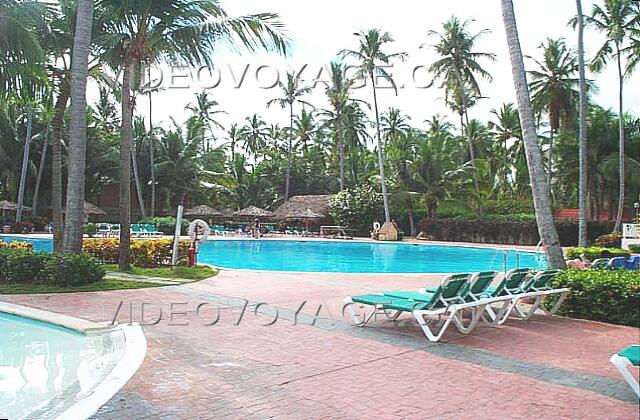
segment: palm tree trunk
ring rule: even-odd
[[[29,104],[27,108],[27,125],[24,149],[23,150],[23,155],[19,188],[18,192],[16,220],[17,224],[22,222],[22,216],[24,201],[24,197],[26,182],[27,169],[29,162],[30,147],[32,134],[33,118],[33,105]]]
[[[293,105],[291,102],[290,107],[290,129],[288,138],[287,157],[287,168],[285,184],[285,195],[284,200],[287,201],[289,197],[290,189],[290,181],[292,166],[292,148],[293,126]]]
[[[410,197],[407,201],[407,209],[409,221],[410,229],[410,236],[415,238],[416,234],[416,230],[414,217],[413,210],[413,201]]]
[[[150,88],[149,93],[149,140],[150,162],[151,184],[151,193],[150,212],[150,216],[155,217],[156,190],[155,169],[155,148],[153,134],[152,109],[152,92]],[[148,75],[149,83],[151,83],[151,70],[149,65],[148,70]]]
[[[501,0],[503,18],[506,32],[519,111],[521,122],[535,211],[539,234],[544,247],[549,265],[554,268],[562,268],[566,266],[557,231],[554,223],[550,199],[549,187],[546,180],[541,151],[539,147],[524,65],[523,57],[518,36],[518,30],[512,0]]]
[[[469,129],[469,122],[467,108],[468,110],[468,104],[464,81],[457,65],[454,65],[454,70],[459,88],[458,94],[460,95],[463,111],[461,115],[461,131],[463,136],[466,134],[469,150],[471,163],[473,172],[475,192],[476,192],[476,200],[479,212],[482,216],[480,193],[477,168],[476,163],[475,152]],[[466,122],[466,131],[465,126],[463,119],[463,114]]]
[[[619,44],[616,43],[617,63],[619,82],[619,163],[619,190],[618,207],[615,225],[614,232],[620,232],[624,210],[625,194],[625,143],[624,120],[623,97],[624,76],[622,70],[620,50]]]
[[[372,70],[369,75],[372,82],[373,95],[374,101],[374,106],[376,121],[377,143],[377,151],[378,155],[379,171],[381,179],[381,185],[385,216],[385,222],[391,222],[389,207],[387,190],[386,186],[384,163],[384,153],[381,138],[379,115],[375,79],[375,78]]]
[[[130,264],[129,260],[130,250],[131,200],[131,146],[133,137],[132,122],[132,111],[131,91],[130,87],[134,70],[134,65],[131,61],[131,57],[126,56],[123,78],[122,93],[122,119],[120,149],[120,181],[119,190],[120,224],[119,261],[119,270],[124,271],[129,270]]]
[[[94,7],[94,0],[78,0],[77,5],[76,28],[74,39],[71,72],[71,107],[68,175],[66,209],[66,222],[64,226],[63,247],[64,252],[80,253],[82,249],[84,214],[85,187],[86,151],[86,91],[88,75],[88,58],[90,51],[93,21]]]
[[[32,215],[36,218],[38,211],[38,202],[43,172],[45,167],[49,140],[49,134],[50,126],[51,125],[47,124],[45,131],[40,163],[39,164],[36,182],[32,202]]]
[[[336,119],[336,136],[338,137],[339,157],[339,169],[340,173],[339,182],[341,191],[345,189],[344,175],[345,173],[345,149],[344,140],[341,131],[341,126],[340,115]]]
[[[52,215],[54,227],[54,231],[53,235],[55,252],[62,252],[62,247],[63,229],[64,221],[62,209],[62,201],[63,197],[62,188],[62,134],[64,122],[64,116],[71,92],[70,80],[66,76],[61,82],[61,90],[55,105],[55,112],[52,121],[53,142],[52,147]]]
[[[146,218],[146,213],[143,194],[140,180],[139,176],[137,160],[135,143],[132,141],[131,148],[131,152],[132,166],[137,195],[140,212],[142,219]]]
[[[582,247],[587,245],[587,188],[588,183],[587,178],[587,122],[586,117],[587,109],[587,92],[584,53],[584,23],[581,0],[576,0],[578,31],[578,55],[580,87],[579,92],[579,181],[578,196],[579,214],[578,245]]]

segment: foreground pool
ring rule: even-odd
[[[128,378],[129,372],[121,378],[124,358],[132,351],[127,346],[127,334],[123,328],[99,333],[83,334],[47,323],[0,312],[0,418],[23,419],[86,418],[118,390],[108,389]]]
[[[277,271],[358,273],[442,273],[471,272],[504,269],[506,255],[506,268],[528,267],[537,269],[546,267],[546,261],[543,255],[537,253],[508,251],[489,248],[480,248],[398,243],[387,243],[319,241],[267,240],[211,240],[202,245],[198,256],[199,262],[206,263],[225,268]]]

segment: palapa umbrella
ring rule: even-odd
[[[207,218],[214,217],[223,216],[223,213],[206,205],[199,205],[189,209],[184,212],[184,215],[188,216],[203,217]]]
[[[243,209],[237,211],[233,213],[234,216],[245,217],[261,218],[265,218],[272,217],[273,213],[267,210],[251,205]]]
[[[85,215],[106,215],[107,213],[96,205],[89,203],[85,201],[84,204],[84,211]]]

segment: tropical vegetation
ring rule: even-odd
[[[416,235],[420,218],[441,216],[486,219],[536,219],[539,233],[554,265],[563,265],[552,212],[555,207],[580,207],[581,219],[606,213],[616,224],[640,193],[640,116],[625,111],[621,98],[617,110],[607,109],[593,101],[597,75],[608,64],[618,67],[620,98],[639,61],[640,5],[630,0],[601,0],[572,24],[602,33],[604,42],[593,56],[585,57],[579,40],[541,37],[538,50],[520,52],[512,1],[502,0],[517,96],[500,99],[480,90],[480,80],[492,80],[484,65],[497,59],[494,52],[480,50],[476,43],[488,30],[477,28],[474,20],[453,16],[436,29],[425,28],[422,48],[429,48],[439,56],[430,66],[434,87],[441,90],[445,106],[460,117],[455,123],[437,113],[422,116],[425,122],[411,120],[403,110],[380,102],[375,84],[384,81],[396,89],[392,75],[381,66],[408,57],[394,47],[393,34],[374,28],[357,32],[357,45],[345,38],[345,50],[337,52],[326,87],[311,89],[298,71],[287,74],[261,115],[235,116],[229,127],[221,123],[226,104],[209,91],[198,92],[182,116],[169,121],[153,121],[135,106],[144,95],[154,101],[163,94],[148,85],[148,69],[157,64],[211,65],[219,48],[288,54],[290,43],[279,16],[269,12],[237,17],[228,16],[218,1],[170,0],[123,2],[117,0],[37,1],[5,0],[0,6],[0,27],[10,29],[0,45],[0,197],[33,206],[34,217],[51,207],[56,239],[56,250],[79,251],[81,246],[82,204],[85,199],[99,205],[110,191],[118,190],[121,231],[117,260],[125,270],[131,261],[130,218],[174,214],[176,205],[207,204],[220,209],[237,209],[250,205],[273,209],[293,195],[339,193],[334,216],[365,231],[347,210],[357,205],[363,188],[371,190],[372,198],[366,214],[386,220],[397,219],[407,232]],[[488,121],[473,117],[473,107],[481,100],[497,101]],[[354,85],[360,78],[372,84],[368,101],[354,99]],[[290,120],[286,127],[270,118],[268,105],[286,108]],[[97,86],[97,97],[83,103],[88,79]],[[328,105],[314,104],[312,92],[320,88]],[[346,71],[348,66],[356,66],[356,73]]]

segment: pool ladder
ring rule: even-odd
[[[520,268],[520,251],[515,248],[507,248],[505,249],[498,249],[494,255],[494,257],[491,263],[491,267],[493,267],[496,261],[501,255],[502,263],[502,271],[506,273],[508,271],[507,266],[508,268],[508,258],[510,254],[515,254],[516,260],[516,268]]]

